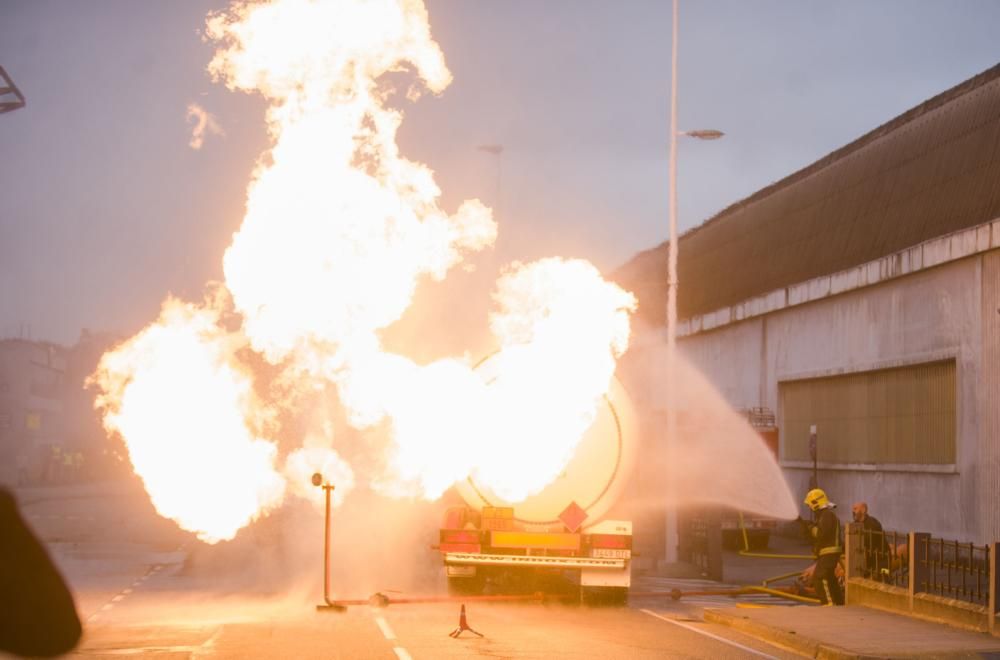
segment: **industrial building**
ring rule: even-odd
[[[1000,69],[999,65],[927,101],[803,169],[733,205],[679,238],[679,348],[712,382],[734,408],[773,410],[777,426],[779,463],[795,494],[806,492],[812,475],[809,434],[815,425],[818,481],[843,508],[855,500],[866,500],[887,529],[924,531],[949,538],[980,542],[1000,540],[1000,216]],[[667,244],[635,256],[615,277],[638,296],[640,308],[635,360],[664,333],[667,274]],[[636,397],[652,417],[663,404],[652,392],[639,392]]]

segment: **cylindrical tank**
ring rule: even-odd
[[[554,525],[560,523],[559,515],[574,503],[586,512],[583,528],[599,522],[619,497],[633,469],[637,450],[637,438],[634,409],[624,388],[617,379],[613,377],[611,386],[599,408],[594,422],[581,440],[573,457],[563,472],[540,492],[520,502],[508,502],[472,478],[456,483],[456,489],[470,507],[480,511],[483,506],[513,507],[516,521],[531,525]],[[488,369],[488,358],[481,367]]]

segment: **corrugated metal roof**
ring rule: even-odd
[[[679,238],[678,309],[680,319],[702,314],[799,282],[856,266],[939,236],[1000,217],[1000,68],[999,64],[912,109],[809,166],[731,206]],[[654,323],[665,322],[667,243],[635,256],[614,274],[614,279],[638,295],[641,316]]]

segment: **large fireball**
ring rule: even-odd
[[[437,498],[453,483],[471,476],[513,503],[540,491],[566,467],[612,380],[616,359],[627,349],[633,296],[603,279],[589,262],[556,258],[509,266],[496,285],[490,326],[497,350],[487,379],[465,355],[423,364],[384,349],[380,333],[403,317],[421,279],[440,280],[470,255],[491,246],[498,232],[490,210],[478,200],[466,200],[451,213],[442,209],[431,169],[401,156],[395,138],[404,114],[386,104],[394,96],[384,74],[408,71],[407,100],[416,101],[422,89],[441,94],[452,80],[440,48],[432,39],[426,9],[416,0],[278,1],[234,4],[230,11],[209,16],[207,36],[219,45],[208,71],[232,90],[261,94],[270,104],[266,117],[273,146],[262,157],[248,187],[245,218],[224,256],[224,295],[200,306],[168,299],[161,318],[104,358],[95,377],[107,428],[124,436],[134,466],[158,511],[208,542],[231,538],[242,527],[281,503],[286,491],[308,497],[299,483],[311,469],[325,470],[338,483],[338,505],[358,479],[389,496]],[[302,445],[282,456],[276,439],[260,432],[276,407],[294,415],[299,396],[264,403],[254,394],[255,362],[284,373],[283,381],[306,393],[333,385],[346,420],[362,433],[387,434],[388,441],[367,445],[379,458],[366,475],[355,471],[330,434],[319,433],[328,446]]]

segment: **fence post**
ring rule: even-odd
[[[998,591],[1000,591],[1000,573],[998,573],[998,565],[1000,565],[1000,561],[998,561],[998,553],[1000,553],[1000,543],[995,542],[987,545],[989,553],[989,562],[988,566],[989,574],[988,589],[989,587],[988,604],[988,625],[990,634],[995,634],[996,630],[996,615],[1000,606],[1000,602],[998,602]]]
[[[865,567],[863,531],[863,524],[851,522],[846,527],[844,554],[845,569],[844,591],[845,605],[850,603],[850,589],[851,579],[863,576]]]
[[[863,524],[852,522],[847,525],[847,532],[845,536],[845,574],[847,578],[858,577],[863,577],[865,568],[864,545],[864,541],[862,535]]]
[[[914,605],[914,594],[924,591],[924,586],[929,580],[929,553],[928,542],[931,534],[910,531],[908,542],[908,594],[909,608],[912,612]]]
[[[691,546],[691,541],[690,520],[688,512],[678,509],[675,514],[677,523],[678,532],[677,551],[679,560],[691,563],[695,563]]]
[[[706,571],[710,580],[723,581],[723,561],[722,542],[721,513],[718,507],[710,507],[706,519],[706,550],[707,556]]]

